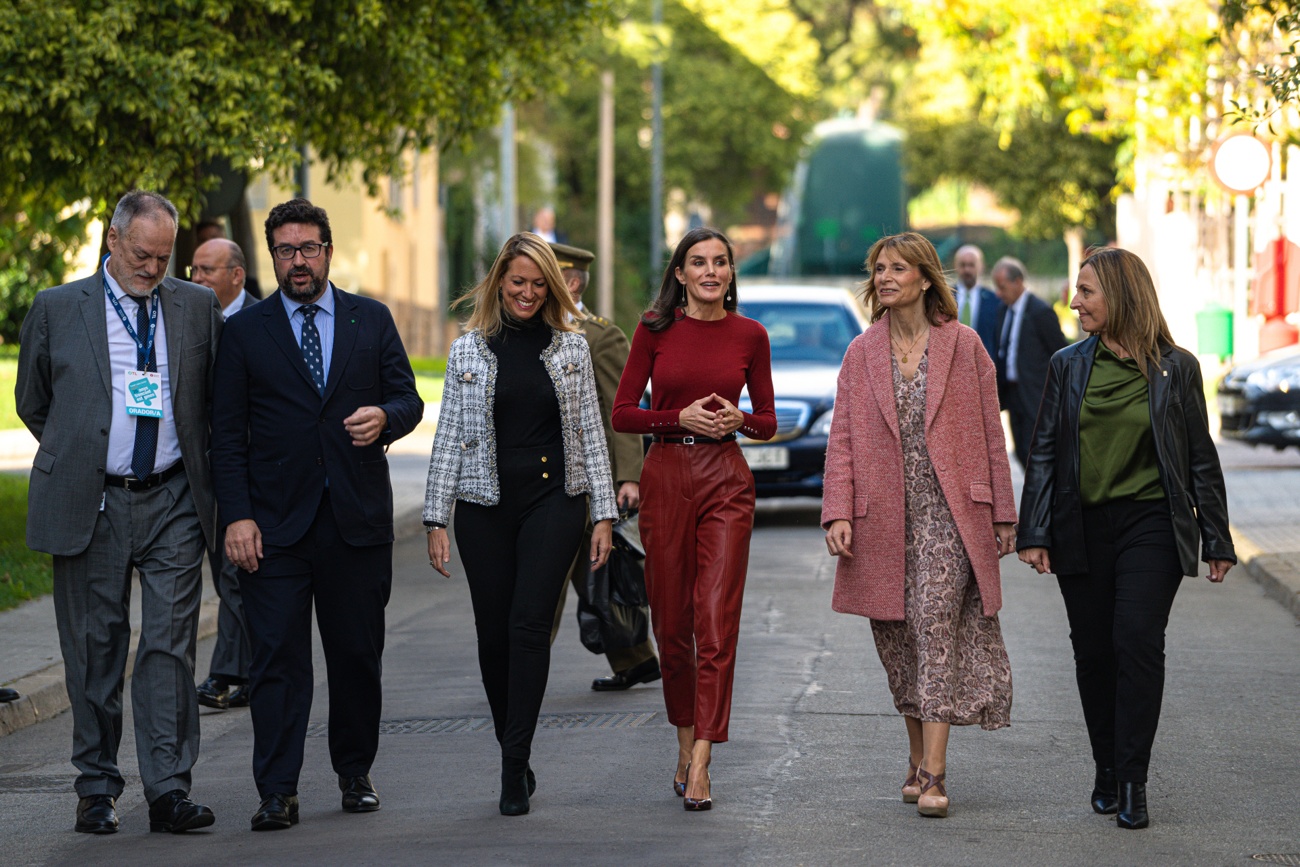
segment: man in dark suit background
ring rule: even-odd
[[[1002,405],[1009,413],[1015,454],[1022,467],[1026,467],[1039,406],[1045,386],[1049,360],[1054,353],[1068,345],[1052,306],[1025,289],[1025,265],[1015,258],[1005,256],[995,264],[991,275],[1002,303],[999,324],[999,354],[995,357]]]
[[[634,510],[639,507],[639,480],[644,460],[644,448],[640,435],[614,433],[611,420],[613,402],[630,350],[630,343],[617,325],[587,310],[582,303],[582,297],[588,285],[594,253],[562,243],[550,243],[568,290],[583,316],[577,324],[588,344],[595,374],[604,430],[619,509]],[[661,669],[651,640],[648,636],[645,641],[632,647],[607,650],[606,657],[613,674],[592,680],[592,689],[598,691],[617,691],[661,679]],[[569,574],[569,581],[576,585],[591,566],[584,552],[590,548],[591,526],[589,522]],[[568,590],[560,595],[551,636],[553,642],[560,626]]]
[[[982,250],[976,245],[964,245],[958,249],[954,257],[954,269],[957,275],[956,294],[960,322],[975,329],[991,359],[997,359],[998,324],[1000,320],[1001,306],[995,293],[979,283],[983,272],[984,260]]]
[[[214,585],[219,598],[217,635],[207,678],[195,689],[200,705],[218,709],[245,707],[249,704],[248,673],[251,657],[251,650],[238,583],[237,568],[223,553],[224,537],[219,534],[217,544],[209,553]],[[212,289],[222,310],[223,319],[228,319],[236,313],[257,303],[258,299],[245,290],[246,260],[242,251],[236,243],[221,236],[204,242],[195,250],[189,273],[194,282]]]
[[[370,812],[381,806],[368,774],[377,751],[382,694],[380,678],[385,606],[392,586],[393,496],[384,449],[417,426],[423,410],[410,365],[389,310],[379,302],[341,291],[328,282],[333,240],[325,211],[296,198],[271,210],[264,227],[279,287],[276,293],[228,322],[216,366],[212,461],[227,556],[236,564],[253,651],[250,675],[254,744],[253,769],[261,803],[251,822],[253,830],[283,829],[298,821],[297,791],[313,689],[311,612],[314,600],[326,660],[329,689],[329,748],[346,812]]]
[[[133,569],[140,577],[142,619],[131,690],[139,770],[149,808],[151,831],[181,832],[214,824],[213,811],[188,799],[200,733],[193,678],[203,550],[215,540],[213,497],[208,462],[211,374],[222,322],[215,297],[207,289],[166,276],[179,222],[175,206],[157,192],[133,191],[118,201],[106,238],[109,253],[102,270],[91,277],[38,293],[22,327],[16,391],[17,412],[40,444],[30,477],[27,546],[53,555],[55,612],[73,719],[73,763],[79,769],[76,831],[106,835],[119,828],[115,805],[125,786],[117,761],[122,725],[122,687],[131,634],[129,607]]]

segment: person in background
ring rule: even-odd
[[[901,791],[904,803],[916,803],[920,816],[947,817],[946,756],[951,726],[977,724],[988,731],[1009,725],[1012,696],[1011,670],[997,615],[1001,605],[999,558],[1014,551],[1015,504],[997,394],[995,367],[975,331],[957,322],[957,308],[933,245],[922,236],[909,232],[877,240],[868,253],[864,299],[874,323],[850,344],[840,374],[826,460],[822,521],[830,554],[839,558],[832,604],[834,610],[868,617],[897,711],[904,717],[909,745],[909,771]]]
[[[464,299],[473,306],[468,332],[451,344],[443,398],[431,454],[424,511],[430,566],[449,578],[450,541],[447,531],[454,505],[457,547],[464,566],[474,612],[480,670],[501,751],[500,814],[513,817],[529,813],[537,779],[530,764],[534,736],[549,674],[551,629],[558,601],[589,516],[595,524],[585,558],[589,568],[599,568],[608,558],[617,509],[588,344],[572,324],[579,315],[549,245],[534,233],[519,233],[506,241],[487,276]]]
[[[216,640],[207,677],[196,689],[198,701],[203,706],[220,709],[247,707],[249,703],[248,672],[252,654],[239,588],[237,567],[224,555],[224,533],[221,533],[215,548],[208,551],[215,589],[219,598]],[[194,282],[212,289],[222,310],[223,320],[256,303],[257,299],[245,291],[246,261],[238,245],[222,236],[202,243],[195,251],[189,273]]]
[[[588,344],[596,377],[596,386],[619,510],[634,511],[639,507],[639,479],[643,464],[642,438],[634,434],[615,434],[612,427],[611,414],[615,394],[629,354],[629,343],[621,330],[613,323],[587,310],[581,300],[589,282],[591,265],[595,257],[590,251],[564,244],[552,243],[551,248],[554,253],[567,289],[580,312],[576,325]],[[647,683],[660,680],[661,670],[652,642],[647,640],[633,647],[607,650],[605,654],[613,674],[592,680],[592,689],[598,691],[621,691],[640,683]],[[569,582],[577,586],[590,566],[583,554],[591,542],[589,530],[584,535],[569,574]],[[563,591],[557,606],[551,637],[553,643],[561,622],[566,595]]]
[[[754,479],[735,439],[738,430],[754,441],[770,439],[776,431],[769,338],[762,324],[738,314],[733,245],[717,229],[702,227],[688,231],[676,247],[655,300],[635,331],[631,352],[618,389],[612,418],[615,431],[654,435],[641,476],[640,528],[646,552],[646,585],[664,681],[664,697],[670,723],[677,727],[678,754],[672,788],[690,812],[712,808],[710,768],[713,744],[727,742],[738,633],[754,514]],[[752,404],[751,413],[736,407],[746,387]],[[647,382],[651,384],[651,408],[639,408]]]
[[[1112,247],[1094,252],[1080,265],[1072,307],[1089,338],[1055,353],[1051,361],[1026,470],[1020,513],[1018,556],[1041,574],[1056,573],[1068,617],[1078,686],[1096,770],[1091,802],[1094,812],[1115,815],[1118,828],[1139,829],[1150,825],[1145,785],[1163,697],[1165,626],[1183,576],[1198,573],[1197,542],[1211,582],[1221,583],[1236,559],[1230,532],[1225,485],[1217,451],[1209,432],[1201,371],[1196,356],[1174,344],[1149,272],[1139,256]]]
[[[955,300],[957,307],[957,319],[961,324],[970,326],[978,333],[988,355],[995,360],[998,356],[998,327],[1001,317],[1001,306],[995,293],[980,283],[985,262],[982,251],[977,245],[967,244],[957,250],[953,262],[957,278],[955,289]]]
[[[554,208],[548,205],[540,208],[535,212],[531,232],[549,243],[567,243],[567,238],[565,233],[558,231],[556,227],[556,214]]]

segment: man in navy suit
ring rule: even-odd
[[[964,245],[958,249],[954,257],[954,269],[957,275],[956,296],[960,322],[974,328],[977,332],[991,359],[997,359],[998,325],[1002,306],[996,294],[990,289],[980,284],[984,263],[982,250],[974,245]]]
[[[1067,345],[1056,313],[1048,303],[1026,290],[1024,264],[1011,257],[1004,257],[994,265],[992,277],[1002,304],[999,331],[999,355],[995,357],[1002,407],[1008,410],[1015,454],[1022,467],[1026,466],[1040,402],[1045,387],[1049,362],[1053,354]]]
[[[417,426],[423,410],[410,365],[389,310],[379,302],[341,291],[328,281],[333,241],[326,212],[301,198],[275,206],[265,222],[266,239],[274,261],[278,292],[226,324],[215,368],[212,462],[219,512],[225,528],[225,554],[237,567],[253,652],[250,679],[254,742],[253,771],[262,802],[252,818],[252,830],[285,829],[298,821],[297,791],[313,689],[311,612],[314,601],[326,661],[330,697],[329,748],[346,812],[370,812],[381,805],[368,775],[377,750],[382,693],[380,679],[385,607],[391,589],[393,526],[392,494],[385,448]]]

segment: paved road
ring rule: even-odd
[[[0,862],[7,864],[449,864],[630,865],[699,864],[1248,865],[1251,855],[1300,853],[1294,746],[1300,739],[1295,697],[1300,675],[1300,632],[1293,617],[1244,578],[1217,587],[1189,578],[1174,608],[1164,720],[1156,745],[1151,790],[1152,828],[1125,833],[1087,808],[1091,769],[1073,681],[1064,614],[1054,583],[1004,559],[1005,631],[1016,683],[1012,726],[999,732],[955,731],[949,768],[953,809],[948,820],[922,820],[898,799],[907,746],[864,620],[829,612],[833,564],[824,554],[815,509],[804,506],[761,513],[745,603],[731,742],[715,750],[713,812],[687,815],[669,789],[675,746],[656,687],[599,695],[587,688],[604,663],[581,648],[571,619],[558,640],[544,713],[553,715],[536,739],[534,761],[540,784],[531,815],[513,820],[499,816],[496,748],[476,672],[472,618],[463,582],[431,578],[420,537],[399,543],[386,658],[386,719],[395,722],[383,739],[374,777],[385,802],[379,814],[341,814],[323,737],[309,738],[302,788],[303,824],[284,833],[253,835],[246,824],[257,803],[249,770],[251,731],[246,711],[206,712],[194,794],[218,813],[215,828],[180,839],[147,832],[147,809],[134,778],[122,800],[123,831],[109,838],[72,834],[73,793],[66,755],[71,721],[67,714],[0,740]],[[313,720],[323,722],[327,687],[319,680]],[[123,766],[135,773],[129,718]],[[420,733],[439,726],[430,719],[454,719],[459,730]]]

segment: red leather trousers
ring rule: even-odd
[[[659,649],[665,700],[669,722],[678,727],[695,726],[695,738],[717,742],[727,741],[736,649],[755,504],[753,476],[735,442],[720,444],[653,444],[649,450],[641,477],[640,528],[646,551],[646,582],[655,636]]]

